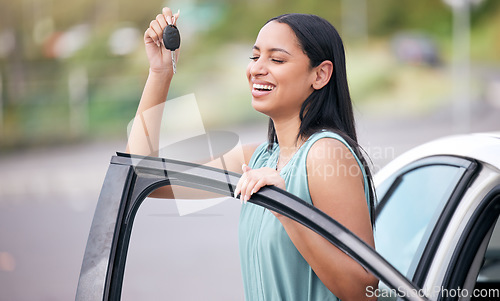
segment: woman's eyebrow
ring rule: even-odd
[[[292,55],[289,52],[282,48],[271,48],[267,51],[272,52],[280,52],[284,53],[288,55]],[[261,50],[258,46],[254,45],[253,48],[254,50],[261,51]]]

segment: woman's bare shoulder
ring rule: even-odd
[[[354,156],[350,149],[341,141],[337,139],[328,137],[323,137],[325,138],[318,139],[311,147],[307,155],[307,159],[308,163],[314,163],[326,164],[334,162],[338,163],[340,162],[353,164],[352,163],[358,164],[357,163]]]

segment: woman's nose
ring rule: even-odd
[[[263,75],[267,74],[267,66],[265,62],[262,58],[258,58],[258,59],[252,62],[251,63],[250,70],[250,74],[253,76]]]

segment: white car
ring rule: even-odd
[[[482,297],[486,300],[500,300],[500,226],[497,222],[500,211],[500,133],[491,133],[448,137],[431,142],[412,149],[391,162],[375,175],[375,181],[379,202],[376,209],[376,250],[404,275],[425,292],[427,297],[432,300],[477,300]]]

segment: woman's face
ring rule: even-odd
[[[286,24],[273,21],[266,24],[259,33],[253,48],[251,59],[246,71],[252,95],[252,105],[256,110],[265,114],[274,119],[293,117],[298,115],[301,105],[314,90],[312,84],[316,76],[314,71],[310,66],[310,60],[299,45],[297,38],[291,28]]]

